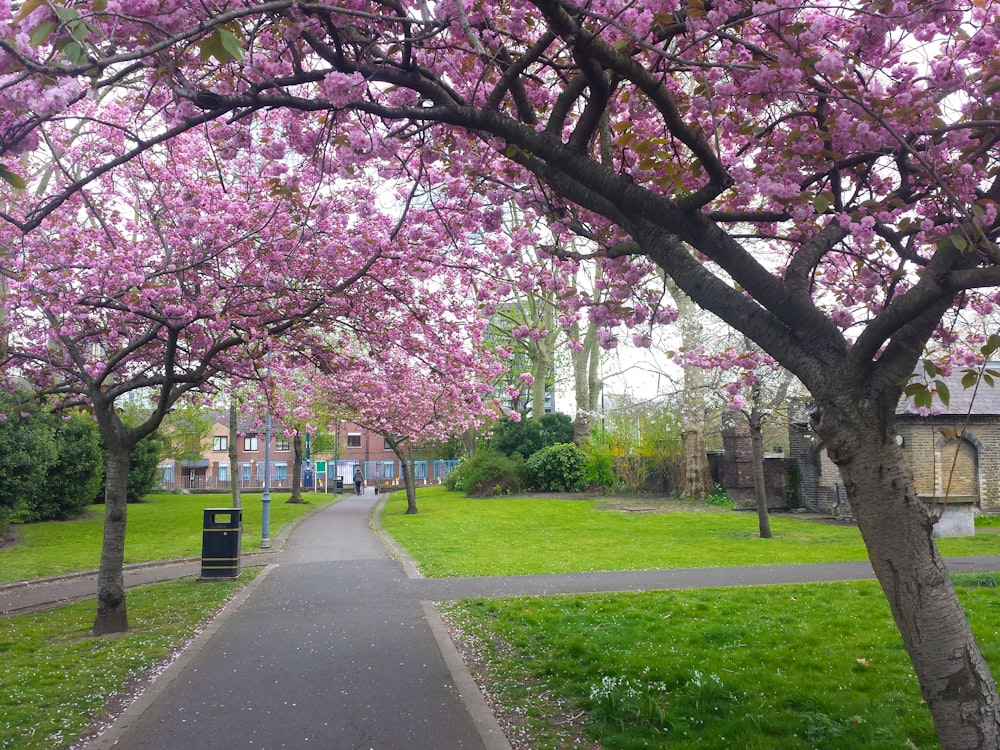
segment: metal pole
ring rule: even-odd
[[[264,491],[262,497],[262,527],[261,548],[268,548],[272,545],[269,536],[269,521],[271,497],[270,492],[271,485],[270,478],[270,452],[271,430],[271,417],[269,411],[265,414],[265,436],[264,459]]]
[[[334,482],[334,489],[333,494],[337,495],[337,489],[336,482],[339,475],[339,452],[340,444],[339,440],[340,434],[340,424],[338,420],[335,426],[334,466],[333,480]],[[327,474],[327,479],[328,485],[330,480],[329,468]]]
[[[311,458],[311,450],[310,433],[305,432],[305,462],[304,471],[305,475],[303,484],[311,490],[315,490],[316,480],[313,470]]]

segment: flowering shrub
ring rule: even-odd
[[[716,484],[714,493],[706,498],[705,502],[710,505],[731,509],[738,507],[738,504],[729,497],[722,485]]]
[[[648,682],[606,675],[601,680],[600,684],[592,685],[590,692],[590,720],[596,724],[606,726],[613,726],[620,730],[630,726],[644,725],[662,729],[668,728],[667,704],[667,692],[665,686],[658,682]]]
[[[583,468],[583,477],[588,486],[595,486],[603,488],[605,492],[612,491],[618,487],[619,481],[614,470],[614,455],[607,443],[599,443],[592,441],[584,447],[586,461]]]

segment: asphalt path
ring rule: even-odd
[[[313,514],[292,532],[277,561],[262,573],[221,624],[157,681],[91,748],[178,750],[321,748],[325,750],[389,750],[509,748],[483,701],[470,711],[469,696],[463,696],[439,642],[440,624],[408,587],[405,570],[369,526],[369,515],[379,496],[363,495],[346,498]]]
[[[325,750],[509,750],[510,746],[462,662],[438,616],[432,602],[463,598],[723,587],[866,579],[874,577],[869,563],[707,568],[551,575],[434,579],[422,579],[403,551],[369,522],[380,495],[351,496],[309,514],[272,552],[244,557],[244,564],[265,564],[264,570],[120,716],[85,749],[230,750],[241,748],[321,748]],[[28,611],[95,595],[93,577],[84,575],[0,587],[0,613]],[[198,574],[196,559],[129,568],[128,586]],[[1000,556],[948,559],[951,572],[1000,570]]]

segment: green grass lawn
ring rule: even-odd
[[[455,637],[499,713],[508,715],[523,747],[545,750],[582,746],[607,750],[713,748],[846,750],[937,747],[931,722],[883,596],[874,581],[610,595],[533,597],[457,602],[444,607]],[[381,523],[433,575],[471,575],[750,564],[772,564],[865,559],[857,529],[776,516],[771,520],[777,539],[757,540],[754,514],[712,511],[624,514],[593,500],[473,500],[430,487],[418,495],[419,515],[405,517],[403,497],[392,496]],[[47,612],[0,619],[0,652],[5,666],[0,679],[0,750],[61,750],[92,729],[116,693],[136,676],[156,666],[216,610],[235,587],[229,581],[198,585],[189,580],[129,591],[130,633],[92,639],[93,601],[70,605]],[[220,495],[161,495],[129,508],[128,562],[200,555],[202,508],[226,506]],[[100,548],[100,518],[20,527],[21,544],[0,550],[0,568],[7,580],[95,567]],[[997,574],[963,576],[959,594],[994,673],[1000,663],[1000,601],[995,588]],[[1000,535],[986,533],[969,540],[940,540],[947,555],[997,554]],[[329,498],[313,495],[311,506],[289,505],[276,496],[271,508],[272,539],[281,526]],[[244,552],[259,548],[260,501],[244,497]]]
[[[53,750],[72,747],[75,739],[93,732],[119,693],[132,685],[137,678],[162,664],[209,619],[238,588],[257,574],[255,569],[244,569],[240,582],[220,581],[209,584],[196,583],[193,578],[134,589],[128,592],[129,632],[97,639],[91,636],[94,614],[94,601],[65,605],[50,611],[0,618],[0,655],[3,665],[0,677],[0,750]]]
[[[880,588],[869,582],[608,595],[534,597],[444,604],[443,610],[481,685],[524,745],[536,750],[594,746],[607,750],[711,748],[803,749],[937,748],[933,725]],[[391,497],[381,523],[430,576],[516,574],[733,565],[791,564],[867,559],[857,528],[774,514],[771,521],[775,539],[758,539],[756,514],[706,509],[693,512],[621,512],[600,501],[513,498],[481,500],[433,487],[418,495],[419,515],[405,516],[403,498]],[[995,573],[965,577],[959,593],[989,662],[1000,665],[1000,604]],[[985,533],[972,538],[937,540],[946,557],[1000,553],[1000,535]]]
[[[437,486],[418,493],[418,515],[404,516],[405,501],[399,494],[392,496],[381,518],[382,526],[406,549],[426,576],[475,576],[695,567],[790,564],[866,560],[867,556],[858,531],[854,527],[807,521],[790,514],[772,514],[771,523],[774,539],[759,539],[756,514],[709,508],[698,512],[633,513],[602,509],[602,501],[516,498],[472,499]],[[984,534],[969,538],[939,540],[939,548],[946,556],[968,556],[1000,553],[1000,534]]]
[[[89,509],[86,518],[69,521],[19,525],[13,527],[17,543],[0,547],[0,583],[71,572],[96,569],[99,565],[104,506],[96,504]],[[125,564],[177,558],[201,556],[203,514],[205,508],[230,507],[229,495],[211,494],[157,494],[147,496],[142,503],[128,505]],[[270,535],[273,540],[281,527],[321,504],[334,500],[332,495],[304,494],[308,504],[287,504],[288,493],[272,495],[270,507]],[[245,553],[260,549],[262,505],[259,494],[242,496],[243,526],[242,548]]]
[[[562,750],[587,737],[606,750],[632,750],[637,748],[795,750],[866,750],[938,747],[930,715],[921,701],[916,679],[877,583],[862,582],[609,595],[535,597],[451,603],[443,608],[471,661],[478,680],[533,750]],[[994,674],[1000,661],[1000,602],[995,588],[959,588],[959,594]]]

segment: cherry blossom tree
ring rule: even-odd
[[[379,343],[389,337],[385,324],[396,306],[402,318],[417,309],[413,299],[420,281],[388,216],[369,211],[363,228],[356,226],[354,206],[372,199],[359,181],[332,194],[318,190],[319,169],[253,157],[272,146],[265,127],[227,160],[202,133],[190,131],[133,160],[75,193],[35,232],[23,235],[7,223],[2,230],[6,346],[2,363],[6,376],[32,382],[38,395],[57,399],[59,406],[87,405],[94,412],[109,452],[106,485],[104,538],[99,572],[96,635],[128,628],[122,573],[125,537],[128,463],[133,446],[157,429],[180,398],[208,389],[215,379],[266,380],[263,365],[280,373],[305,355],[315,360],[339,354],[331,345],[337,330],[349,332],[353,339]],[[69,180],[89,168],[94,149],[112,148],[123,132],[128,110],[111,107],[94,114],[90,133],[76,126],[48,180]],[[122,419],[122,401],[131,394],[149,402],[143,418],[134,423]],[[32,197],[25,192],[8,200],[10,211],[21,209]],[[433,309],[421,308],[425,325],[435,326]],[[407,278],[394,288],[394,275],[402,270]],[[425,242],[420,249],[422,264],[430,250]]]
[[[483,342],[484,319],[472,319],[454,314],[464,306],[460,299],[446,300],[444,289],[434,291],[435,303],[451,310],[451,314],[434,319],[434,324],[422,325],[416,320],[392,328],[400,334],[395,340],[369,345],[366,352],[347,351],[332,362],[323,361],[303,390],[336,405],[340,417],[382,435],[399,460],[407,498],[407,514],[418,513],[410,449],[424,445],[445,442],[455,434],[479,427],[496,414],[499,406],[493,397],[493,383],[503,367]],[[316,413],[307,404],[304,409]]]
[[[791,0],[656,2],[538,0],[308,4],[297,0],[232,3],[83,3],[65,6],[30,0],[15,5],[1,1],[0,20],[10,26],[0,42],[0,175],[14,190],[32,181],[16,160],[19,154],[49,150],[49,131],[82,121],[78,109],[106,90],[141,91],[135,116],[150,124],[73,182],[42,186],[32,209],[4,212],[11,224],[28,233],[87,186],[153,145],[212,120],[229,132],[218,147],[230,148],[279,111],[291,112],[280,142],[319,159],[333,178],[348,179],[373,169],[388,179],[404,175],[433,188],[438,230],[494,232],[498,221],[481,207],[542,189],[561,233],[600,237],[603,256],[642,269],[655,264],[690,298],[750,338],[808,388],[816,404],[814,427],[842,475],[855,516],[945,748],[1000,748],[1000,698],[931,535],[934,520],[920,501],[895,437],[895,409],[905,382],[949,312],[970,304],[984,310],[997,304],[1000,107],[999,5],[992,0],[824,4]]]

